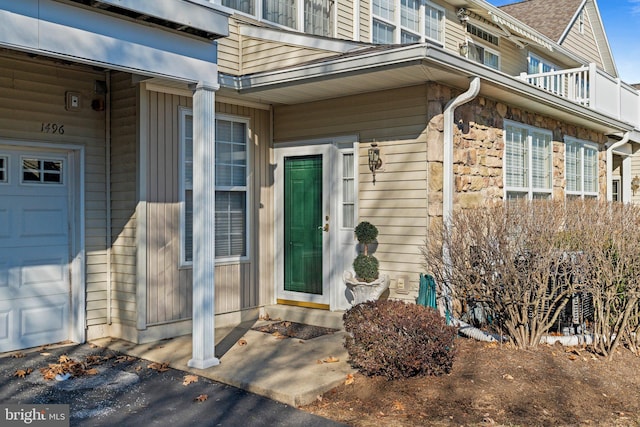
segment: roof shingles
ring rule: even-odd
[[[502,6],[501,5],[500,9],[510,15],[529,26],[537,30],[554,41],[559,42],[560,38],[571,22],[583,0],[525,0],[523,1]]]

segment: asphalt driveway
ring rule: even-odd
[[[102,348],[84,344],[40,348],[34,351],[18,353],[19,357],[12,357],[8,354],[0,355],[0,405],[17,404],[69,404],[70,426],[306,426],[343,426],[336,422],[309,414],[292,407],[242,390],[160,365]],[[47,372],[51,378],[63,366],[77,369],[78,375],[65,380],[46,379]]]

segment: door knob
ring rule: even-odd
[[[323,231],[328,232],[329,230],[329,225],[330,224],[326,223],[323,228]]]

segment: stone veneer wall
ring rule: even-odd
[[[599,193],[601,198],[606,196],[606,154],[603,147],[607,139],[603,134],[562,122],[554,118],[530,112],[479,96],[470,102],[457,108],[455,114],[455,122],[462,120],[462,130],[454,129],[454,174],[455,180],[454,209],[465,209],[477,207],[484,203],[501,200],[504,196],[503,171],[504,137],[503,132],[505,119],[531,126],[552,131],[553,151],[553,199],[564,199],[565,191],[564,161],[565,151],[564,137],[568,136],[599,144]],[[429,228],[439,227],[442,223],[443,158],[444,130],[443,112],[447,102],[459,93],[455,90],[435,83],[428,83],[428,114],[427,145]]]

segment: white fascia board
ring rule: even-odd
[[[0,46],[12,49],[93,65],[154,76],[161,76],[188,82],[217,81],[217,48],[215,42],[196,39],[160,29],[50,0],[24,0],[17,2],[10,0],[0,0]]]
[[[146,15],[187,26],[223,37],[229,36],[228,21],[229,14],[216,8],[214,4],[206,1],[188,0],[157,0],[151,1],[129,0],[96,0],[100,3],[122,8],[137,12]]]
[[[372,46],[373,45],[358,42],[320,37],[301,33],[271,28],[253,26],[244,24],[240,24],[240,35],[249,37],[291,45],[343,53]]]
[[[435,65],[443,69],[448,69],[455,73],[472,77],[476,76],[494,85],[561,110],[570,112],[577,117],[590,120],[603,126],[628,131],[633,129],[632,125],[609,117],[583,106],[574,103],[531,85],[520,79],[498,72],[439,47],[425,43],[386,50],[380,50],[366,54],[351,56],[282,70],[260,73],[234,78],[222,75],[221,85],[236,89],[240,94],[257,92],[278,87],[294,86],[316,80],[327,80],[355,74],[364,74],[377,71],[383,68],[398,68],[422,63],[426,67]]]

